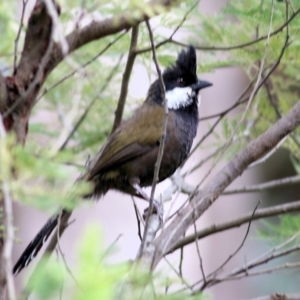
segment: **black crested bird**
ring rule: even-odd
[[[85,197],[97,197],[105,195],[109,189],[117,190],[149,201],[147,195],[143,192],[142,187],[150,186],[153,180],[154,168],[157,159],[164,118],[164,105],[159,82],[157,79],[150,87],[145,102],[134,114],[131,118],[123,123],[114,131],[100,151],[92,167],[81,179],[94,183],[94,189],[91,194]],[[186,51],[182,50],[178,56],[176,63],[165,70],[162,76],[164,81],[169,112],[167,123],[164,151],[159,172],[159,182],[172,175],[186,158],[191,148],[193,140],[196,135],[198,123],[198,91],[213,84],[198,80],[196,72],[196,52],[194,46],[189,46]],[[42,246],[57,225],[59,217],[67,212],[63,210],[60,214],[53,216],[40,231],[35,238],[27,247],[13,268],[13,274],[18,274],[35,257]]]

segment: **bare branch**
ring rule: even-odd
[[[157,60],[152,30],[150,26],[149,20],[148,19],[145,21],[147,26],[151,43],[152,49],[153,58],[158,76],[159,86],[160,84],[161,98],[163,99],[164,107],[164,115],[162,127],[162,132],[157,158],[155,165],[152,186],[151,190],[150,203],[149,210],[146,218],[144,231],[142,243],[139,250],[138,258],[140,258],[144,255],[149,256],[149,254],[153,253],[154,247],[152,243],[155,237],[155,235],[160,225],[159,218],[158,214],[152,214],[153,208],[153,204],[155,189],[159,179],[159,172],[162,159],[164,151],[165,141],[167,128],[168,114],[168,105],[166,97],[166,92],[164,83],[159,65]],[[151,266],[152,262],[146,259],[145,262]],[[153,234],[154,230],[156,232]]]
[[[297,176],[293,176],[275,180],[270,181],[265,183],[254,185],[241,187],[241,188],[232,189],[228,189],[223,192],[222,195],[228,195],[242,193],[249,193],[254,192],[263,191],[267,189],[271,189],[279,187],[286,186],[298,183],[300,182],[300,175],[295,175]]]
[[[128,12],[97,22],[95,21],[88,25],[80,29],[76,29],[66,37],[69,47],[69,53],[73,52],[82,46],[92,41],[114,34],[123,30],[127,30],[132,27],[135,26],[151,17],[141,10],[139,15]],[[161,13],[163,8],[169,8],[172,4],[176,4],[178,0],[153,0],[146,4],[152,13],[151,18],[152,17]],[[63,57],[61,50],[56,46],[53,52],[52,58],[48,66],[48,71],[50,72],[62,61]]]
[[[3,123],[2,117],[0,115],[0,136],[1,144],[0,148],[1,168],[1,173],[3,205],[4,210],[3,212],[4,226],[3,230],[5,233],[4,244],[2,256],[1,263],[3,262],[5,271],[5,276],[7,288],[8,296],[8,300],[15,300],[16,298],[13,275],[11,271],[12,269],[12,264],[11,257],[14,239],[13,211],[12,210],[12,201],[10,193],[9,180],[10,168],[7,147],[5,140],[6,136],[6,132]],[[2,279],[2,274],[0,274],[1,282],[5,280]]]
[[[138,25],[137,25],[132,28],[132,30],[130,47],[129,51],[126,65],[122,80],[121,89],[118,102],[117,108],[115,113],[115,117],[112,129],[111,133],[112,132],[114,132],[117,127],[121,124],[124,108],[127,96],[128,90],[128,86],[132,70],[136,55],[135,52],[137,46],[138,36]]]
[[[196,239],[201,239],[212,234],[226,230],[238,227],[244,224],[249,222],[251,220],[255,220],[263,218],[268,217],[284,214],[291,212],[300,211],[300,201],[294,201],[296,202],[286,204],[278,205],[271,207],[259,209],[254,213],[256,214],[250,213],[246,214],[238,218],[223,223],[215,224],[201,230],[197,231],[196,235],[194,234],[185,237],[176,242],[171,248],[168,253],[168,254],[173,252],[191,243],[195,242]]]
[[[22,10],[21,14],[20,23],[18,31],[16,38],[14,42],[15,43],[14,52],[14,57],[13,70],[15,71],[17,63],[18,45],[18,44],[22,29],[24,25],[23,20],[24,22],[24,17],[26,6],[28,2],[28,0],[23,0],[22,3]]]

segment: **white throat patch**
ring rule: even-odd
[[[195,93],[192,89],[191,87],[185,87],[183,88],[177,87],[172,90],[166,92],[166,97],[168,104],[168,108],[171,109],[178,109],[181,107],[186,107],[193,103],[193,97]]]

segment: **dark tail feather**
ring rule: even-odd
[[[58,219],[64,215],[67,211],[66,210],[62,210],[60,214],[55,215],[48,220],[47,222],[27,247],[23,252],[13,269],[13,274],[16,275],[31,262],[34,257],[36,256],[43,245],[47,240],[51,234],[52,232],[56,227],[58,223]]]

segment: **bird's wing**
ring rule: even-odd
[[[158,147],[160,138],[162,133],[162,129],[164,112],[162,107],[158,105],[143,105],[134,115],[134,116],[127,121],[112,134],[103,148],[97,162],[89,173],[89,179],[91,179],[98,173],[114,168],[119,167],[117,166],[136,157],[144,154],[150,151],[155,147]]]

